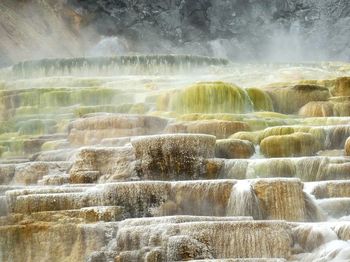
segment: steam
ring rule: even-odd
[[[109,37],[104,36],[92,49],[88,51],[88,55],[91,56],[107,56],[124,55],[128,53],[128,47],[127,42],[123,39],[117,36]]]
[[[336,7],[326,1],[308,0],[299,7],[297,2],[269,3],[241,3],[237,1],[223,4],[215,1],[210,1],[203,14],[192,25],[189,17],[178,18],[169,12],[179,12],[181,16],[191,16],[191,9],[184,13],[181,8],[194,8],[188,3],[184,5],[165,4],[165,9],[161,15],[156,15],[150,19],[158,23],[148,24],[141,19],[147,19],[138,13],[146,8],[144,12],[150,12],[146,7],[153,4],[143,3],[130,3],[112,8],[105,3],[96,3],[96,9],[100,4],[108,15],[103,15],[86,4],[72,1],[58,1],[54,5],[47,1],[14,1],[4,0],[0,6],[4,10],[0,17],[0,60],[2,64],[13,64],[19,61],[46,58],[89,56],[105,56],[126,55],[131,53],[148,54],[162,53],[202,55],[219,57],[237,61],[257,61],[290,62],[340,59],[345,60],[349,59],[350,49],[348,36],[350,31],[349,18],[344,17],[343,9],[346,3],[341,2]],[[125,21],[117,16],[119,12],[130,19]],[[139,4],[141,9],[134,13],[130,11]],[[224,9],[225,13],[220,15]]]

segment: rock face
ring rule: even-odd
[[[54,7],[54,1],[10,1],[6,0],[1,2],[0,6],[2,13],[0,20],[1,29],[0,30],[1,37],[0,52],[0,66],[9,65],[19,61],[47,57],[82,55],[84,46],[74,25],[66,22],[66,19],[62,17],[67,13],[68,9],[64,7],[63,1],[55,1],[57,5]],[[43,46],[42,43],[46,41],[47,45]],[[78,13],[75,18],[79,18]],[[74,15],[74,11],[70,14]]]
[[[175,180],[186,179],[192,179],[205,173],[205,170],[201,171],[203,165],[206,158],[210,158],[214,157],[215,147],[215,137],[207,135],[189,135],[176,134],[172,135],[150,136],[148,137],[135,139],[131,142],[135,150],[135,156],[139,161],[139,176],[145,179]]]
[[[267,219],[278,218],[284,217],[282,218],[289,220],[302,221],[307,219],[306,210],[306,205],[304,197],[302,191],[302,186],[298,180],[288,180],[284,181],[281,179],[274,180],[272,179],[270,180],[257,180],[253,185],[253,189],[258,198],[260,199],[262,207],[265,208],[264,213],[268,215]],[[273,195],[279,195],[278,199],[271,197]],[[283,204],[279,204],[278,201],[284,202]],[[287,204],[288,201],[292,201],[291,202]],[[270,204],[275,203],[272,205]]]
[[[272,87],[267,89],[268,94],[271,96],[276,112],[278,112],[290,114],[295,113],[303,106],[309,102],[314,101],[326,101],[330,96],[329,90],[325,87],[314,85],[305,85],[285,86],[280,86]],[[289,99],[289,103],[285,102]]]
[[[350,261],[350,225],[349,221],[350,195],[350,159],[347,155],[350,133],[347,82],[342,77],[350,74],[350,64],[337,62],[299,64],[237,64],[221,59],[189,55],[129,55],[125,56],[45,59],[21,62],[0,72],[0,261],[22,262],[61,261],[95,262],[110,261],[190,261],[278,262],[295,261]],[[181,5],[191,4],[198,9],[192,11],[201,17],[202,1],[184,1]],[[114,1],[121,8],[142,5],[142,1],[122,3]],[[104,4],[103,0],[96,2],[85,1],[93,6]],[[292,83],[270,83],[272,78]],[[172,3],[157,1],[159,5],[166,6]]]
[[[188,87],[173,94],[169,100],[169,109],[176,112],[183,113],[225,113],[229,112],[236,113],[243,113],[251,111],[252,104],[246,92],[241,88],[233,84],[221,82],[203,82]]]
[[[217,140],[216,145],[215,152],[215,156],[219,158],[249,158],[253,155],[255,151],[254,144],[246,140],[232,139],[225,139],[221,140]]]
[[[94,116],[74,121],[70,126],[69,139],[72,144],[81,145],[87,145],[97,143],[106,138],[132,136],[156,134],[161,132],[165,127],[167,123],[166,119],[151,116],[125,115],[119,114],[121,115],[105,114],[107,115]]]
[[[170,124],[166,127],[165,131],[168,133],[184,133],[205,134],[212,135],[219,139],[223,139],[228,137],[237,132],[241,131],[245,131],[250,129],[248,124],[238,121],[211,120],[203,120],[199,121],[192,121],[180,123]]]
[[[345,146],[345,154],[349,156],[350,154],[350,139],[349,137],[346,141]]]
[[[327,101],[328,102],[310,102],[305,105],[299,110],[298,114],[305,117],[323,117],[334,116],[334,105],[331,103]]]
[[[4,261],[42,261],[45,257],[52,261],[83,261],[88,258],[89,254],[97,249],[102,248],[106,242],[106,228],[100,227],[93,228],[72,223],[62,223],[48,222],[40,222],[22,226],[11,226],[1,227],[0,233],[1,243],[1,249],[8,250],[6,253],[1,253],[1,259]],[[38,239],[41,243],[45,243],[41,249],[34,252],[35,248],[35,244]],[[21,253],[11,248],[13,246],[21,247]]]
[[[350,77],[342,77],[336,79],[334,87],[331,90],[332,94],[335,96],[350,96]]]
[[[73,164],[69,171],[70,183],[92,183],[96,182],[100,179],[102,181],[115,180],[113,181],[127,179],[133,176],[135,172],[133,162],[135,158],[133,149],[129,147],[113,148],[107,148],[100,147],[96,148],[84,148],[79,151],[76,156]]]
[[[319,149],[318,143],[316,139],[312,134],[298,132],[290,135],[276,136],[270,136],[262,140],[260,144],[261,150],[264,155],[268,157],[281,157],[304,156],[310,156],[315,154]]]
[[[228,222],[219,222],[215,221],[208,224],[200,222],[173,224],[164,224],[161,230],[162,240],[167,243],[167,247],[152,247],[146,257],[150,257],[152,253],[157,252],[162,259],[152,261],[161,261],[165,260],[174,261],[181,261],[191,259],[205,259],[235,257],[253,257],[257,255],[263,257],[289,257],[289,250],[282,248],[291,243],[291,236],[286,233],[283,223],[271,226],[268,222],[260,223]],[[135,243],[136,246],[140,245],[140,240],[146,236],[149,239],[159,238],[155,233],[155,227],[160,226],[155,224],[151,224],[139,230],[135,227],[126,225],[124,230],[120,231],[117,237],[118,242],[123,241],[127,235],[136,242],[130,240],[130,243]],[[130,252],[135,247],[127,244],[118,252],[117,259],[123,261],[134,258],[145,256],[144,254],[134,254]],[[263,253],[257,254],[252,247],[259,244],[255,242],[255,235],[264,235],[268,241],[264,241]],[[223,240],[230,238],[231,240],[229,245],[222,245],[217,241],[218,237]],[[240,234],[247,236],[245,244],[241,242],[237,243],[234,239],[238,239]],[[179,232],[175,235],[171,234],[166,234],[166,232]]]
[[[287,59],[299,59],[312,60],[316,58],[326,59],[330,57],[345,59],[349,57],[349,47],[346,35],[349,30],[347,21],[350,11],[349,3],[345,0],[339,1],[299,1],[287,2],[282,0],[274,1],[256,1],[252,2],[240,1],[234,1],[224,2],[216,0],[206,0],[196,1],[192,0],[178,1],[172,1],[160,4],[156,1],[141,1],[135,2],[103,0],[97,3],[93,1],[82,1],[70,0],[76,7],[82,8],[88,14],[92,14],[96,17],[93,23],[105,34],[118,34],[137,43],[133,48],[146,51],[160,50],[173,47],[177,47],[181,50],[196,52],[210,52],[215,55],[227,56],[236,59],[258,58]],[[316,47],[324,50],[323,54],[315,51]],[[335,32],[342,32],[342,36]],[[141,43],[149,43],[147,46]]]
[[[158,216],[182,214],[187,215],[210,216],[229,216],[233,214],[237,216],[253,216],[258,219],[279,219],[291,221],[311,221],[315,214],[315,210],[310,209],[309,203],[302,190],[302,183],[297,179],[258,179],[247,182],[248,190],[235,180],[208,180],[172,182],[164,181],[149,181],[114,183],[94,186],[50,187],[38,189],[34,188],[27,190],[23,189],[13,190],[5,194],[8,209],[10,213],[26,215],[43,212],[55,212],[67,210],[78,210],[83,208],[99,206],[118,206],[123,208],[124,215],[128,217]]]
[[[287,2],[283,0],[272,1],[232,1],[206,0],[196,1],[192,0],[163,2],[142,0],[137,2],[120,0],[86,1],[71,0],[67,1],[18,1],[5,0],[1,6],[8,15],[1,18],[3,40],[0,57],[3,64],[11,64],[21,60],[47,57],[80,55],[84,53],[101,54],[107,55],[124,52],[164,53],[173,50],[173,52],[220,56],[231,58],[235,60],[258,59],[289,60],[348,59],[350,52],[347,36],[349,31],[348,17],[350,12],[349,4],[346,0],[318,1],[311,0]],[[90,39],[95,39],[99,36],[118,36],[102,40],[96,48],[91,48],[97,43]],[[36,52],[32,52],[43,41],[51,43]],[[56,44],[62,40],[64,47]],[[34,43],[29,46],[23,44],[28,42]],[[51,34],[46,32],[56,32]]]

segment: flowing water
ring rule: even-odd
[[[350,261],[350,64],[340,62],[257,64],[237,64],[224,59],[193,56],[163,55],[54,59],[22,62],[0,71],[0,261],[195,261]]]

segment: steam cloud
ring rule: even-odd
[[[195,1],[191,0],[150,2],[146,1],[82,1],[68,0],[52,1],[48,0],[42,1],[35,0],[21,1],[4,0],[0,4],[1,9],[0,22],[0,65],[9,65],[24,60],[52,57],[97,56],[105,56],[135,53],[166,53],[204,55],[226,58],[236,61],[258,61],[289,62],[319,60],[350,60],[350,5],[346,0],[317,1],[313,0],[301,1],[278,0],[274,1],[226,1],[207,0]]]

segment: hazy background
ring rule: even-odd
[[[107,55],[117,55],[139,53],[184,53],[225,57],[235,61],[273,61],[350,60],[350,1],[346,0],[97,0],[0,0],[0,65],[4,66],[23,60],[49,57]]]

